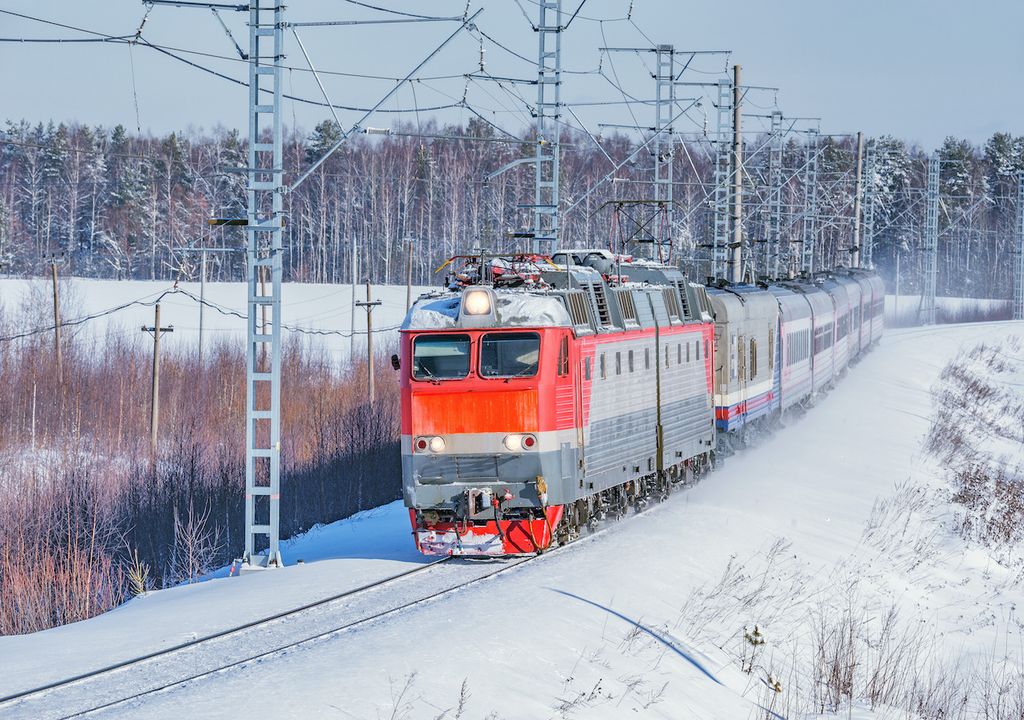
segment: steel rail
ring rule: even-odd
[[[367,591],[420,572],[450,560],[450,556],[440,559],[376,581],[267,616],[168,647],[59,680],[8,695],[0,698],[0,706],[45,692],[97,677],[134,665],[171,654],[287,617]]]

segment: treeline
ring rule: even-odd
[[[53,254],[62,254],[71,272],[80,276],[143,279],[196,278],[198,245],[240,248],[245,240],[239,228],[209,229],[210,217],[238,217],[244,214],[246,144],[237,131],[224,129],[159,136],[129,134],[122,125],[111,129],[62,124],[34,125],[9,121],[0,136],[0,262],[9,274],[40,274]],[[534,151],[533,145],[500,135],[491,125],[475,119],[464,125],[395,126],[392,136],[353,136],[297,190],[286,195],[285,278],[310,282],[346,282],[368,276],[378,283],[403,282],[409,252],[416,283],[433,284],[434,270],[444,258],[477,246],[504,251],[524,242],[509,235],[529,229],[533,187],[530,164],[483,182],[486,174]],[[981,147],[951,137],[942,145],[939,294],[1009,297],[1017,173],[1024,169],[1024,139],[997,132]],[[645,210],[636,208],[615,218],[607,200],[650,198],[651,152],[621,134],[596,140],[565,132],[561,179],[563,209],[562,242],[569,246],[617,247],[635,232]],[[893,286],[898,255],[904,292],[920,288],[922,232],[925,226],[926,152],[893,137],[876,138],[875,262]],[[673,262],[682,262],[696,280],[708,271],[704,259],[713,236],[714,149],[708,138],[677,143],[673,156],[676,193]],[[822,136],[818,172],[816,251],[818,268],[846,262],[853,239],[854,151],[852,139]],[[745,231],[755,257],[764,252],[768,225],[768,150],[765,136],[747,141]],[[790,138],[783,151],[782,236],[796,252],[804,231],[804,141]],[[293,179],[338,138],[338,128],[326,121],[309,134],[286,132],[286,179]],[[220,254],[212,259],[211,278],[224,280],[244,277],[244,257]],[[624,163],[611,182],[600,184],[614,164]],[[647,224],[660,236],[667,234],[656,219]]]

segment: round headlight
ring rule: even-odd
[[[521,452],[523,448],[523,436],[518,434],[510,434],[505,437],[504,444],[507,449],[513,452]]]
[[[431,452],[438,453],[443,451],[445,447],[445,442],[443,438],[438,436],[430,438],[429,445]]]
[[[470,315],[488,315],[491,311],[491,301],[488,292],[484,290],[471,290],[464,293],[463,308],[465,314]]]

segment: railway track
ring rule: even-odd
[[[150,695],[326,638],[430,601],[513,569],[536,558],[532,556],[512,561],[464,561],[447,558],[341,593],[221,631],[67,678],[12,693],[0,698],[0,717],[61,720],[86,716],[123,705]]]

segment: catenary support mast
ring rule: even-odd
[[[550,254],[558,248],[559,221],[559,165],[560,155],[559,136],[561,76],[561,45],[562,19],[561,0],[538,0],[539,13],[538,34],[538,67],[536,117],[535,182],[532,252]]]
[[[938,225],[939,201],[940,158],[936,153],[929,157],[927,181],[927,207],[923,251],[923,288],[920,317],[921,323],[925,325],[933,325],[936,320],[936,300]]]
[[[284,7],[279,0],[251,0],[249,7],[249,129],[247,239],[248,295],[246,394],[246,494],[244,562],[252,566],[280,566],[279,535],[280,485],[281,321],[283,171],[281,100],[281,63],[283,59]],[[256,322],[264,308],[270,309],[270,328]],[[260,276],[269,268],[271,282],[261,287]]]
[[[655,106],[655,135],[652,145],[652,153],[654,157],[654,191],[660,217],[665,229],[665,233],[655,233],[650,255],[652,259],[660,259],[661,247],[666,244],[671,249],[673,240],[674,205],[673,178],[674,137],[672,123],[675,112],[675,53],[674,46],[670,44],[656,45],[655,76],[656,85]]]
[[[1018,176],[1017,201],[1015,235],[1016,233],[1015,254],[1013,258],[1014,278],[1014,290],[1012,316],[1014,320],[1024,320],[1024,172],[1020,172]]]

